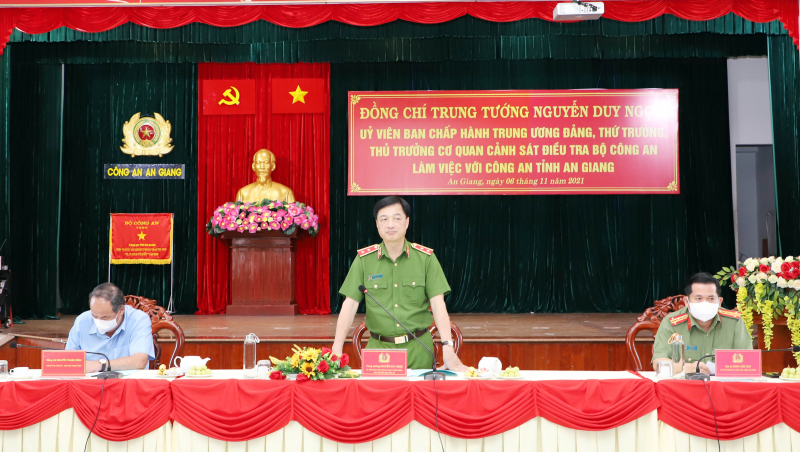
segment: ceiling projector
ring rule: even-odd
[[[558,3],[553,12],[553,21],[570,21],[593,20],[599,19],[604,13],[604,2],[590,2],[574,1],[570,3]]]

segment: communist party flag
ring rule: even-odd
[[[204,115],[250,115],[255,114],[256,108],[256,85],[255,80],[237,79],[239,80],[204,80],[202,84],[202,111]]]
[[[111,214],[111,226],[109,240],[111,264],[170,264],[172,259],[173,213],[159,213],[157,214]]]
[[[324,79],[318,78],[273,78],[271,86],[272,100],[272,113],[324,113],[325,103],[325,98]]]

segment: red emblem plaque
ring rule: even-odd
[[[362,377],[407,377],[407,350],[403,349],[364,349],[362,356]]]

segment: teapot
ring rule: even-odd
[[[179,367],[183,370],[189,370],[193,366],[204,366],[211,358],[202,358],[199,356],[187,356],[183,357],[177,356],[174,360],[175,365]]]

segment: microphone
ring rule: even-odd
[[[108,370],[99,372],[95,376],[95,378],[102,379],[106,379],[121,378],[122,374],[120,372],[112,371],[110,365],[111,360],[105,354],[97,352],[85,351],[85,353],[99,355],[103,356],[107,360],[106,365]],[[38,349],[47,350],[64,351],[61,349],[51,348],[45,347],[35,346],[20,344],[15,341],[9,343],[10,348],[31,348]]]
[[[433,368],[431,372],[427,372],[423,374],[424,380],[445,380],[445,374],[436,370],[436,359],[435,355],[422,341],[417,338],[415,334],[411,331],[389,311],[371,295],[368,290],[364,285],[360,285],[359,290],[368,296],[401,326],[408,332],[411,337],[422,345],[431,355],[433,363]]]

